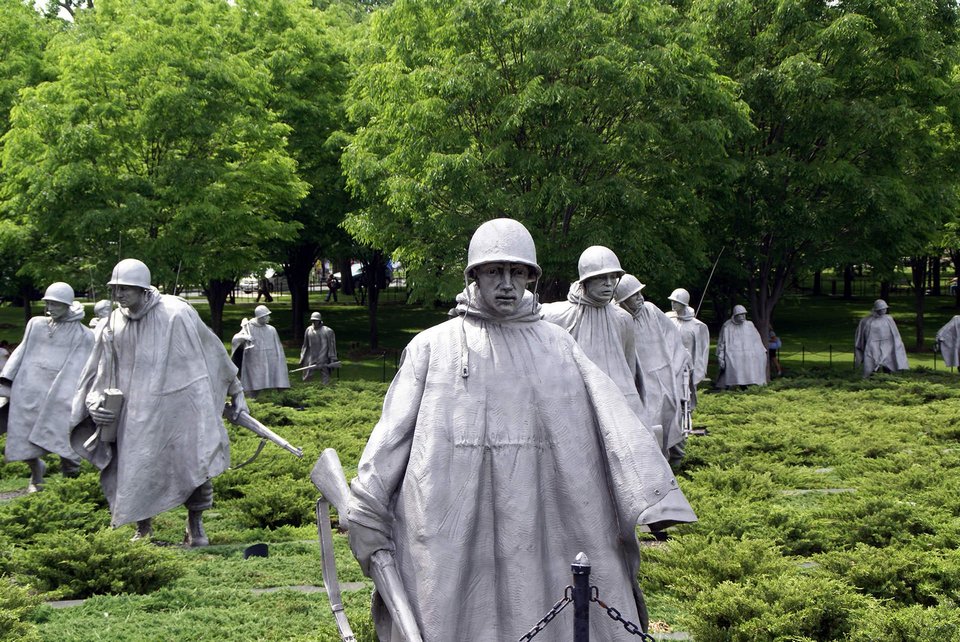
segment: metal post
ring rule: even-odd
[[[589,576],[591,569],[589,560],[584,552],[579,552],[571,566],[573,576],[574,633],[573,638],[574,642],[589,642],[589,614],[590,592]]]

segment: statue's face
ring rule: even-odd
[[[313,327],[318,330],[322,325],[322,320],[312,320],[311,322]]]
[[[117,285],[113,287],[114,298],[120,306],[135,312],[142,307],[145,297],[145,290],[141,287],[126,285]]]
[[[686,307],[683,303],[676,301],[671,301],[671,309],[675,312],[682,313]]]
[[[875,311],[878,316],[881,316],[886,314],[887,312],[887,308],[880,308]]]
[[[66,316],[70,306],[67,304],[61,302],[46,300],[48,301],[44,301],[46,314],[56,321],[62,320]]]
[[[643,304],[644,300],[640,292],[637,292],[619,303],[625,309],[632,313],[636,312]]]
[[[603,302],[607,302],[612,299],[619,277],[614,273],[608,273],[589,278],[583,281],[582,285],[587,294],[593,299]]]
[[[529,280],[530,272],[528,267],[522,264],[502,262],[504,263],[484,263],[474,269],[477,284],[482,301],[491,309],[504,316],[510,315],[516,312],[522,300],[526,284]]]
[[[271,315],[268,314],[260,317],[257,317],[255,320],[257,324],[263,326],[268,324],[270,320]]]
[[[733,319],[734,323],[738,324],[742,324],[745,320],[746,318],[746,314],[742,313],[733,316]]]

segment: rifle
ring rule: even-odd
[[[322,368],[339,368],[342,366],[342,362],[338,360],[333,362],[323,363],[314,364],[292,370],[290,371],[291,375],[293,373]]]
[[[262,449],[266,441],[268,440],[293,454],[299,458],[302,458],[303,452],[301,448],[295,447],[250,415],[248,411],[242,411],[234,417],[233,407],[230,403],[226,403],[223,412],[223,416],[228,419],[232,424],[246,428],[261,438],[261,444],[254,456],[241,466],[253,461]]]
[[[351,492],[336,451],[330,447],[322,452],[311,473],[311,479],[322,495],[318,503],[318,523],[323,559],[322,573],[325,586],[336,586],[335,592],[329,592],[330,601],[342,638],[346,642],[354,639],[339,601],[339,587],[336,577],[332,551],[332,541],[324,538],[331,537],[328,520],[325,529],[319,516],[327,508],[321,504],[331,503],[338,510],[341,528],[349,528],[347,505]],[[403,640],[407,642],[422,642],[421,634],[392,554],[386,550],[378,550],[371,557],[370,572],[378,593],[385,603],[393,622],[397,626]],[[341,619],[345,626],[341,628]]]
[[[685,437],[689,435],[693,432],[692,425],[692,412],[690,407],[691,395],[690,388],[691,380],[691,372],[689,368],[685,368],[681,390],[680,402],[681,410],[681,434]]]

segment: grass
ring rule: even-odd
[[[956,615],[960,592],[960,399],[956,373],[926,368],[863,380],[851,369],[787,360],[787,376],[762,389],[702,394],[694,422],[709,435],[691,439],[678,478],[701,521],[675,530],[667,543],[645,542],[641,577],[653,618],[676,630],[692,631],[697,641],[784,640],[927,641],[960,639]],[[179,576],[143,594],[99,595],[74,608],[56,609],[44,604],[22,607],[23,598],[0,585],[0,614],[13,613],[42,640],[338,640],[325,594],[296,592],[283,587],[322,584],[309,470],[323,447],[336,447],[350,478],[368,434],[378,417],[384,391],[382,360],[364,354],[365,316],[359,305],[320,306],[326,322],[337,331],[344,356],[354,341],[356,360],[331,387],[295,380],[292,390],[265,393],[250,403],[254,415],[306,452],[300,461],[270,444],[256,462],[215,479],[215,508],[204,515],[212,546],[198,551],[163,545],[181,541],[186,514],[181,507],[155,519],[155,547],[127,548],[132,527],[120,528],[123,555],[97,561],[106,571],[126,560],[150,560],[150,549],[171,553],[181,566]],[[62,480],[55,473],[43,493],[0,503],[0,569],[23,586],[34,586],[38,569],[23,566],[24,551],[50,545],[42,531],[99,539],[108,515],[97,493],[97,475],[86,463],[78,480]],[[775,323],[786,344],[818,346],[852,342],[853,328],[870,303],[826,298],[786,300]],[[446,310],[387,305],[381,315],[383,345],[398,348],[421,327],[443,320]],[[373,640],[368,588],[345,593],[345,607],[359,640]],[[341,582],[365,581],[342,534],[337,534],[336,551]],[[0,465],[0,490],[25,487],[28,473],[23,463]],[[246,458],[256,447],[254,435],[230,427],[234,463]],[[243,549],[259,541],[270,544],[270,557],[243,559]],[[932,303],[928,326],[934,331],[953,311]],[[902,332],[909,316],[904,299],[891,302]],[[89,561],[76,551],[62,550],[64,568]],[[290,306],[281,298],[271,306],[281,329]],[[252,303],[229,309],[230,326],[252,311]],[[0,307],[0,323],[10,320],[11,310]],[[297,350],[291,344],[287,360],[293,365]],[[278,592],[256,594],[253,589],[280,588]],[[70,597],[50,592],[36,598]]]

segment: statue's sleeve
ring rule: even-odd
[[[327,348],[328,362],[334,362],[338,360],[337,353],[335,332],[331,329],[329,331]]]
[[[429,360],[428,346],[417,346],[415,341],[404,351],[399,369],[385,397],[381,418],[373,430],[361,457],[357,476],[351,484],[352,491],[348,509],[350,521],[379,531],[391,539],[393,515],[393,500],[400,487],[407,467],[425,383],[426,366]]]

